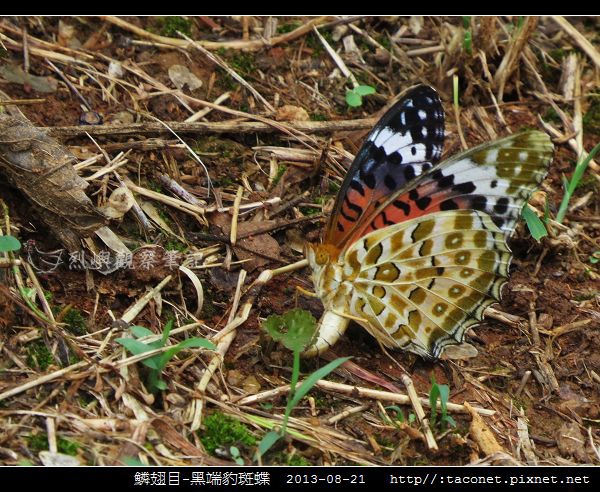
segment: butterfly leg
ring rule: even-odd
[[[301,294],[307,297],[319,297],[316,293],[309,291],[305,289],[300,286],[296,286],[295,289],[294,299],[295,303],[294,302],[295,307],[298,307],[298,299],[300,294]]]

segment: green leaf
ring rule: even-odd
[[[367,85],[360,85],[355,88],[354,88],[353,92],[354,92],[360,96],[364,96],[372,94],[376,92],[376,90],[374,87]]]
[[[35,289],[31,287],[23,287],[22,292],[26,298],[33,302],[35,300],[37,293]]]
[[[159,390],[163,391],[167,389],[168,387],[168,385],[162,379],[158,379],[154,384],[154,387]]]
[[[138,355],[154,350],[159,347],[152,346],[151,344],[147,344],[131,338],[121,338],[114,340],[118,343],[122,345],[130,352],[134,355]],[[150,368],[155,370],[159,370],[159,354],[140,361],[145,365]]]
[[[316,328],[316,321],[312,314],[307,311],[300,309],[294,309],[286,313],[282,316],[275,315],[269,316],[263,324],[263,327],[274,340],[280,342],[287,348],[292,351],[302,352],[311,342],[315,334]]]
[[[466,31],[464,35],[463,45],[466,52],[470,55],[472,54],[472,35],[471,31]]]
[[[595,251],[590,258],[590,263],[595,264],[597,264],[599,261],[600,263],[600,251]]]
[[[170,319],[165,326],[163,332],[161,339],[161,346],[165,346],[171,331],[173,324],[173,319]]]
[[[431,411],[430,419],[432,423],[435,423],[437,416],[437,401],[440,394],[439,386],[434,382],[432,385],[429,395],[429,399]]]
[[[442,414],[445,415],[447,410],[447,403],[449,399],[449,386],[444,384],[441,385],[437,384],[436,385],[439,393],[439,397],[441,406]]]
[[[141,338],[147,336],[151,336],[155,334],[152,331],[147,328],[140,326],[132,326],[128,329],[130,329],[133,335],[137,338]]]
[[[259,456],[263,456],[282,436],[282,435],[275,431],[269,431],[262,439],[259,444],[257,452]]]
[[[216,346],[208,340],[203,338],[194,337],[183,341],[174,346],[166,351],[159,357],[157,370],[162,370],[166,365],[171,358],[179,352],[187,348],[204,348],[212,350],[216,350]]]
[[[347,91],[346,94],[346,103],[351,107],[358,107],[362,105],[362,98],[359,94],[354,91]]]
[[[320,379],[322,379],[342,364],[352,358],[350,357],[342,357],[334,360],[310,374],[295,393],[293,399],[288,404],[289,410],[290,412]]]
[[[532,237],[538,241],[543,237],[548,235],[545,225],[542,221],[528,205],[525,205],[522,212],[522,215],[527,224],[528,228],[531,233]]]
[[[21,245],[20,241],[16,238],[10,235],[0,236],[0,252],[16,251],[20,249]]]
[[[148,466],[148,465],[144,463],[136,457],[130,456],[125,456],[125,457],[121,459],[122,463],[123,463],[128,466]]]
[[[405,419],[404,414],[402,410],[399,406],[395,405],[391,405],[393,406],[389,406],[383,407],[387,410],[392,410],[396,412],[398,421],[403,422],[404,422]]]

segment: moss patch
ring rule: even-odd
[[[220,412],[215,412],[205,418],[204,422],[205,430],[199,432],[200,439],[208,453],[214,454],[215,450],[220,447],[227,448],[233,445],[239,448],[240,445],[253,446],[256,444],[256,439],[249,430],[248,427],[239,421]]]

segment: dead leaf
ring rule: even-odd
[[[98,209],[107,217],[113,219],[119,219],[123,217],[127,211],[129,211],[135,202],[132,193],[127,187],[123,186],[113,190],[106,204]]]
[[[0,171],[11,185],[21,191],[32,204],[34,209],[68,250],[75,251],[79,249],[82,237],[88,237],[99,228],[105,225],[106,218],[98,211],[84,191],[89,184],[78,175],[72,165],[76,159],[64,146],[33,125],[12,106],[6,105],[9,114],[0,114]]]
[[[277,109],[276,120],[281,121],[308,121],[310,118],[306,110],[303,108],[291,105],[284,105]]]
[[[238,240],[235,247],[233,249],[237,257],[241,260],[251,260],[244,264],[244,269],[250,272],[271,262],[271,259],[280,259],[280,247],[276,240],[267,234],[259,234],[261,235],[252,236]],[[256,230],[257,224],[253,222],[243,222],[238,225],[238,236],[240,236]],[[269,220],[260,222],[261,227],[265,227],[277,224],[277,221]]]
[[[59,20],[58,29],[58,35],[57,40],[59,45],[66,47],[77,49],[82,47],[82,43],[75,37],[76,31],[75,26],[68,24],[62,20]]]
[[[244,222],[238,223],[236,246],[233,247],[233,251],[239,260],[250,260],[243,264],[246,271],[250,272],[267,264],[274,260],[280,259],[280,247],[276,240],[268,234],[260,234],[248,237],[244,237],[246,234],[255,232],[259,226],[261,228],[266,228],[277,225],[279,221],[271,220],[263,220],[259,222]],[[231,228],[231,215],[226,213],[217,213],[210,214],[211,224],[216,226],[222,231],[223,235],[229,236]]]
[[[179,90],[183,90],[187,86],[190,91],[194,91],[202,86],[202,81],[193,73],[186,67],[182,65],[176,64],[171,66],[168,70],[169,78],[173,83]]]
[[[60,453],[53,453],[49,451],[41,451],[39,454],[39,458],[44,466],[81,466],[82,464],[77,457]]]
[[[20,66],[8,65],[0,66],[0,75],[5,78],[9,82],[24,85],[29,85],[35,92],[42,93],[53,93],[57,91],[58,87],[58,83],[54,78],[42,76],[37,76],[24,72]]]
[[[565,422],[556,434],[556,439],[559,450],[564,457],[575,457],[578,461],[583,462],[587,461],[587,456],[585,452],[585,438],[581,432],[578,424],[574,422]]]
[[[470,434],[475,442],[476,442],[481,452],[486,456],[488,456],[498,452],[506,453],[506,450],[499,444],[491,430],[480,415],[479,415],[467,401],[464,405],[470,413],[472,418],[470,426]]]

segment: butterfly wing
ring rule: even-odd
[[[401,188],[382,203],[371,221],[365,226],[364,234],[395,223],[444,210],[465,209],[478,210],[487,213],[507,238],[512,234],[524,203],[539,185],[546,174],[552,158],[553,145],[547,134],[537,131],[528,131],[484,144],[452,157],[421,176],[412,186]]]
[[[500,289],[506,281],[510,259],[510,253],[503,234],[486,213],[472,210],[452,210],[413,219],[371,233],[355,242],[346,252],[345,261],[353,270],[352,286],[348,293],[340,292],[340,296],[345,295],[345,299],[337,299],[345,306],[339,310],[357,319],[376,338],[387,347],[402,348],[427,357],[439,357],[445,345],[461,343],[466,330],[481,319],[485,308],[500,299]]]
[[[462,342],[466,329],[481,321],[485,308],[500,299],[501,286],[506,282],[511,255],[506,240],[514,230],[520,211],[533,189],[538,186],[546,173],[552,156],[553,147],[548,136],[540,132],[532,131],[479,146],[442,163],[439,167],[424,174],[408,190],[404,189],[389,197],[365,230],[366,234],[349,246],[343,254],[344,280],[332,303],[334,312],[356,319],[374,336],[388,347],[400,347],[428,357],[439,357],[445,346]]]
[[[435,165],[442,155],[444,136],[444,114],[438,94],[435,90],[427,86],[418,86],[410,91],[383,116],[368,136],[350,168],[339,192],[326,231],[324,242],[340,248],[350,244],[359,237],[361,228],[386,197],[405,187]]]

